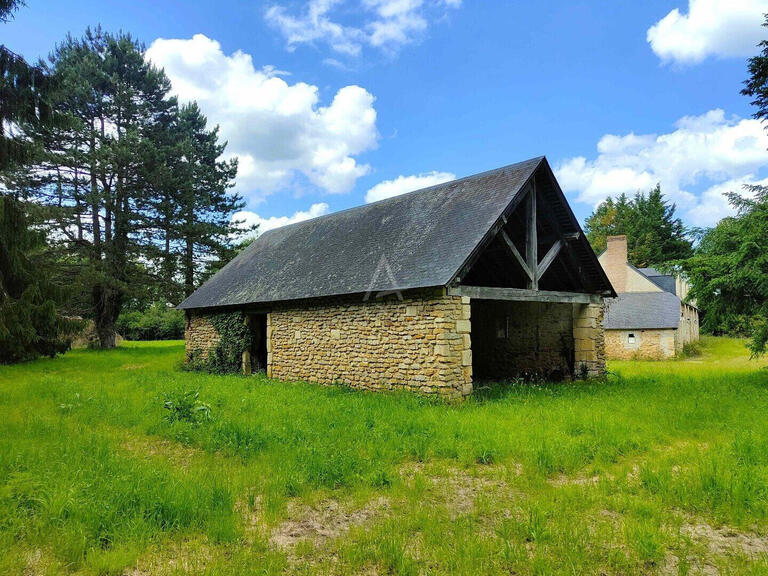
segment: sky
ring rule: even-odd
[[[647,0],[640,2],[557,0],[285,0],[263,1],[135,0],[29,0],[11,23],[0,26],[0,42],[31,60],[46,56],[66,34],[81,35],[88,25],[129,32],[148,46],[146,58],[165,69],[181,101],[195,100],[228,142],[227,154],[240,159],[236,189],[248,204],[238,217],[266,229],[362,204],[545,154],[581,222],[605,197],[650,190],[658,182],[688,226],[711,226],[731,211],[722,194],[748,183],[768,184],[768,135],[740,90],[747,75],[747,58],[758,53],[757,43],[768,38],[768,29],[760,27],[768,0]]]

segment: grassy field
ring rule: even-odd
[[[449,405],[404,394],[369,394],[342,388],[280,383],[260,377],[225,377],[183,372],[181,343],[129,343],[111,352],[75,351],[56,359],[0,368],[0,574],[393,574],[767,574],[768,570],[768,375],[764,362],[750,361],[742,341],[708,338],[702,357],[679,361],[613,363],[607,382],[491,387],[461,405]],[[189,391],[199,391],[198,411],[173,410]]]

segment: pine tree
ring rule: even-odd
[[[753,98],[751,103],[757,109],[753,115],[755,118],[764,119],[768,118],[768,40],[763,40],[757,45],[761,52],[756,56],[749,59],[748,69],[750,77],[744,82],[745,87],[741,90],[741,94]],[[763,27],[768,27],[768,13],[764,17]]]
[[[58,315],[56,300],[60,297],[55,286],[46,279],[45,259],[39,252],[45,248],[44,235],[29,228],[22,203],[10,196],[0,196],[0,364],[32,359],[39,355],[53,356],[66,350],[69,345],[65,334],[75,324]]]
[[[4,46],[0,46],[0,186],[0,301],[0,363],[14,362],[33,358],[41,354],[52,356],[68,348],[66,333],[73,328],[75,323],[64,318],[57,309],[63,295],[53,282],[43,234],[30,226],[28,214],[32,206],[19,200],[26,195],[27,180],[24,176],[25,166],[35,160],[39,150],[36,142],[29,139],[20,126],[25,125],[37,128],[53,125],[55,118],[47,98],[49,86],[48,78],[41,66],[31,66],[22,58]],[[23,3],[13,0],[0,2],[0,22],[7,22],[15,10]]]
[[[148,162],[156,188],[150,201],[153,207],[156,244],[153,259],[156,263],[161,287],[158,295],[168,302],[177,303],[199,286],[208,268],[221,260],[230,258],[233,250],[233,239],[244,230],[231,219],[232,214],[244,206],[242,198],[231,190],[237,170],[236,160],[221,160],[226,144],[218,142],[218,127],[207,130],[207,120],[194,102],[181,107],[168,123],[159,130]]]
[[[34,188],[33,200],[57,209],[50,220],[51,233],[81,265],[81,278],[90,296],[90,310],[102,348],[114,347],[115,324],[125,298],[143,269],[137,262],[147,242],[144,232],[149,226],[146,197],[151,191],[143,161],[148,132],[176,107],[175,99],[169,97],[170,83],[165,75],[144,60],[142,46],[127,34],[111,35],[97,29],[87,31],[82,40],[67,37],[52,54],[49,67],[53,87],[50,98],[55,108],[67,120],[54,127],[35,131],[33,126],[27,127],[44,146],[46,154],[31,171],[40,176]]]
[[[29,65],[22,57],[16,54],[4,45],[0,45],[0,170],[6,170],[13,166],[30,162],[34,151],[34,145],[30,143],[16,127],[20,122],[44,124],[51,122],[52,112],[46,99],[42,97],[47,85],[48,79],[42,67]],[[0,22],[7,22],[23,3],[17,0],[1,0],[0,5]]]
[[[47,208],[46,226],[68,265],[78,269],[77,280],[89,295],[87,314],[93,318],[102,348],[114,347],[116,321],[125,303],[136,309],[151,301],[177,302],[196,287],[207,264],[227,255],[235,229],[230,216],[243,205],[242,199],[231,190],[237,167],[236,162],[220,159],[226,144],[218,142],[218,128],[208,130],[206,120],[194,103],[181,108],[170,94],[170,83],[165,74],[144,60],[144,47],[127,34],[112,35],[98,30],[88,30],[82,39],[67,38],[54,51],[47,66],[52,86],[50,100],[64,120],[42,128],[30,122],[23,126],[45,152],[34,166],[18,177],[29,182],[30,199]]]
[[[238,195],[229,193],[237,171],[237,162],[220,160],[226,145],[218,143],[218,126],[211,130],[206,129],[207,120],[195,103],[182,107],[179,116],[179,126],[183,144],[183,168],[180,172],[182,177],[179,188],[181,213],[180,238],[183,245],[181,256],[184,296],[190,295],[198,285],[199,276],[205,269],[201,266],[226,256],[232,245],[232,236],[241,229],[231,221],[231,215],[245,205]]]
[[[689,257],[692,253],[692,245],[681,219],[675,216],[676,206],[666,201],[658,185],[647,194],[638,192],[631,200],[624,193],[616,200],[609,198],[598,206],[585,222],[586,234],[594,250],[599,252],[605,249],[607,236],[622,234],[627,235],[629,260],[636,266],[660,265],[670,261]]]

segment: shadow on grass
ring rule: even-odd
[[[557,396],[576,391],[583,393],[599,393],[609,387],[615,387],[625,384],[625,379],[618,373],[608,372],[604,377],[585,380],[569,380],[549,381],[537,378],[518,378],[501,381],[478,380],[473,385],[472,400],[479,403],[498,402],[518,398],[527,398],[537,396]]]

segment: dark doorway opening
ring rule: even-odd
[[[559,381],[573,376],[574,356],[573,321],[573,305],[560,303],[524,302],[473,299],[471,303],[471,332],[473,379],[477,382],[503,382],[515,379]]]
[[[266,373],[267,367],[267,314],[251,314],[249,317],[249,322],[251,333],[251,349],[250,347],[251,371],[254,372],[261,371]]]

